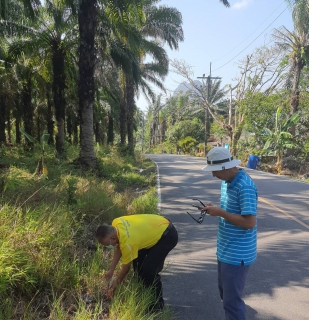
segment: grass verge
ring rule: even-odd
[[[97,246],[94,235],[97,226],[105,222],[109,223],[117,216],[136,213],[158,213],[157,208],[155,169],[151,161],[138,156],[134,159],[119,157],[117,150],[107,149],[98,151],[98,170],[91,172],[85,171],[73,163],[79,152],[72,147],[68,148],[66,161],[55,159],[52,148],[45,151],[45,164],[49,173],[39,177],[34,174],[40,155],[39,151],[31,153],[15,148],[1,149],[0,190],[0,320],[29,319],[88,319],[151,319],[155,317],[147,312],[147,306],[152,298],[150,291],[144,290],[129,277],[117,293],[111,304],[105,295],[106,283],[104,279],[104,271],[110,262],[111,252]],[[155,319],[171,319],[171,313],[168,309],[159,315]]]

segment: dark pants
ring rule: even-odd
[[[244,288],[246,279],[250,266],[246,266],[242,265],[239,266],[231,265],[218,261],[218,285],[221,299],[223,300],[223,305],[225,312],[225,320],[245,320],[245,304],[242,298]]]
[[[177,231],[173,225],[170,225],[168,229],[165,231],[160,239],[152,248],[139,250],[137,258],[133,260],[133,266],[135,275],[136,274],[146,287],[154,286],[155,291],[156,305],[159,308],[163,308],[164,304],[161,278],[159,274],[163,268],[165,259],[168,254],[176,245],[178,241],[178,235]]]

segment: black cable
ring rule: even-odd
[[[227,62],[218,68],[212,71],[216,71],[220,69],[232,61],[248,48],[251,44],[255,42],[267,29],[288,9],[288,7],[286,7],[285,10],[284,10],[278,15],[276,19],[271,22],[255,39],[246,47],[240,52],[235,56]]]
[[[227,53],[211,62],[215,62],[225,57],[235,50],[236,49],[242,44],[256,32],[268,19],[272,16],[274,12],[276,12],[279,7],[285,2],[285,0],[273,11],[272,12],[256,29],[247,37],[240,43],[235,47]]]

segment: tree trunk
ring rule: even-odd
[[[235,128],[232,134],[231,145],[232,155],[235,156],[237,155],[237,144],[239,140],[242,133],[243,128],[244,124],[244,121],[242,121],[238,124],[237,128]]]
[[[295,114],[298,110],[299,102],[299,93],[300,95],[299,89],[299,85],[300,75],[302,70],[304,66],[302,61],[298,61],[300,62],[295,62],[293,70],[294,72],[293,85],[291,96],[290,105],[290,114],[291,116]],[[295,131],[296,125],[293,125],[289,130],[292,135],[295,136]]]
[[[134,86],[133,79],[129,77],[126,77],[126,92],[127,112],[127,124],[128,142],[129,154],[134,157],[134,140],[133,131],[134,125],[133,127],[134,115],[135,108],[134,93]]]
[[[95,127],[94,125],[95,129],[94,131],[95,135],[95,139],[96,143],[99,143],[100,145],[104,145],[105,138],[104,133],[104,128],[102,127],[103,125],[99,122],[95,122]]]
[[[69,143],[72,144],[72,132],[73,134],[72,127],[72,111],[70,106],[68,109],[67,107],[67,117],[66,121],[67,127],[67,134]]]
[[[75,117],[73,117],[72,130],[73,128],[73,144],[74,146],[78,145],[78,119]]]
[[[16,133],[15,131],[16,137],[15,136],[16,142],[16,144],[20,144],[21,142],[21,134],[19,128],[20,130],[20,123],[21,121],[20,116],[16,116],[15,123],[15,129]]]
[[[95,92],[94,81],[95,54],[94,45],[95,33],[97,21],[97,17],[96,0],[82,0],[80,5],[79,16],[78,14],[80,40],[79,53],[79,82],[78,86],[79,102],[80,128],[80,154],[79,161],[88,167],[95,167],[96,163],[96,158],[94,150],[93,129],[93,115],[94,93]]]
[[[3,95],[0,95],[0,146],[6,144],[5,123],[6,117],[5,99]]]
[[[34,112],[31,100],[31,80],[30,78],[26,80],[24,80],[22,91],[22,98],[23,112],[24,130],[26,133],[33,137],[33,135],[34,129],[33,131],[34,125],[33,120],[34,116]],[[29,139],[25,138],[26,144],[28,147],[32,147],[33,143],[28,140]]]
[[[47,120],[46,118],[47,124],[47,131],[50,136],[49,135],[49,139],[48,144],[53,145],[54,143],[54,123],[52,115],[52,107],[50,89],[50,84],[47,84],[46,86],[46,90],[47,108],[47,116],[46,114]]]
[[[126,143],[126,135],[127,129],[126,122],[127,124],[126,107],[126,102],[124,96],[122,96],[120,103],[120,112],[119,116],[120,128],[120,141],[122,146],[124,146]]]
[[[12,134],[11,125],[11,117],[10,108],[6,108],[6,114],[7,130],[7,142],[10,146],[12,143],[12,137],[11,132]]]
[[[108,116],[108,127],[107,142],[109,145],[113,145],[114,139],[114,121],[111,113],[109,113]]]
[[[57,39],[53,41],[52,45],[53,49],[53,56],[52,60],[53,64],[53,94],[55,110],[57,130],[56,139],[56,146],[57,156],[60,158],[65,158],[65,132],[64,128],[65,122],[65,81],[64,58],[64,52],[61,46],[61,41]]]

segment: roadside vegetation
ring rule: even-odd
[[[52,148],[47,147],[44,158],[47,172],[39,176],[34,173],[41,155],[40,151],[24,151],[22,147],[1,148],[0,190],[1,194],[0,205],[0,320],[23,319],[133,319],[152,319],[153,316],[147,313],[147,307],[152,298],[151,292],[144,289],[129,276],[124,284],[118,290],[112,302],[104,296],[108,285],[104,279],[104,272],[110,263],[111,251],[98,245],[94,236],[97,226],[103,222],[110,223],[112,219],[121,215],[137,213],[157,213],[156,172],[152,162],[139,156],[135,158],[119,156],[116,149],[108,148],[97,152],[98,163],[96,171],[84,171],[82,167],[75,165],[73,161],[78,155],[76,148],[68,147],[67,152],[68,160],[64,161],[56,159]],[[161,319],[171,319],[168,309],[161,314]]]
[[[94,231],[98,225],[121,215],[139,213],[158,213],[157,208],[155,169],[153,163],[138,155],[145,153],[176,153],[204,157],[214,145],[227,145],[246,167],[249,155],[259,156],[261,160],[260,169],[309,181],[309,8],[306,0],[288,1],[294,23],[294,31],[283,27],[274,31],[266,46],[258,48],[238,62],[239,72],[233,83],[225,85],[218,79],[214,81],[207,75],[198,83],[191,67],[183,61],[169,61],[166,49],[177,50],[184,37],[181,13],[175,7],[163,6],[156,0],[125,0],[37,1],[1,0],[0,21],[0,320],[35,319],[114,319],[133,320],[154,318],[146,310],[152,296],[129,276],[112,301],[106,299],[104,273],[112,253],[98,246],[94,238]],[[155,94],[152,84],[166,93],[163,82],[169,70],[181,76],[184,90],[178,90],[167,99]],[[139,110],[135,102],[140,93],[149,99],[148,110]],[[159,317],[169,319],[173,316],[168,308]],[[215,0],[220,5],[230,6],[228,0]]]

